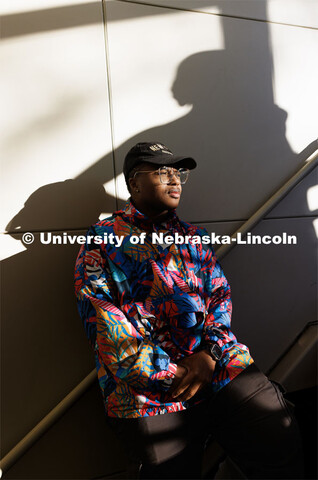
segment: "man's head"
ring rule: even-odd
[[[173,165],[177,168],[187,168],[190,170],[196,168],[196,163],[193,158],[186,156],[178,156],[173,154],[170,149],[161,143],[149,142],[145,142],[141,143],[138,143],[130,149],[125,158],[123,169],[123,171],[128,189],[130,189],[129,180],[131,172],[139,165],[146,162],[159,166],[168,166]]]
[[[182,184],[187,180],[188,171],[196,167],[196,163],[193,158],[184,156],[176,156],[167,147],[160,143],[139,143],[132,148],[127,154],[125,160],[123,170],[127,185],[133,201],[136,207],[145,214],[152,217],[160,216],[168,211],[177,207],[179,203],[182,189]]]

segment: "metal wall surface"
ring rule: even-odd
[[[121,206],[127,197],[121,171],[125,152],[138,141],[161,141],[177,152],[194,156],[199,163],[184,191],[179,211],[180,218],[205,226],[211,232],[230,234],[300,167],[304,157],[299,153],[316,137],[317,85],[318,75],[316,57],[318,38],[315,22],[317,5],[310,0],[276,1],[191,1],[57,0],[33,1],[9,0],[1,4],[2,30],[1,63],[5,65],[0,81],[4,93],[1,129],[2,143],[3,212],[0,238],[3,246],[2,285],[2,421],[3,425],[2,446],[4,455],[93,368],[93,359],[76,310],[72,276],[78,245],[40,245],[37,233],[74,234],[84,233],[88,226]],[[297,245],[237,246],[222,262],[232,287],[234,304],[233,329],[241,341],[248,344],[257,363],[266,370],[315,313],[316,258],[314,251],[317,236],[313,222],[317,209],[315,199],[316,171],[304,179],[251,233],[274,235],[284,231],[297,236]],[[102,410],[96,404],[98,395],[87,393],[8,473],[6,478],[83,478],[114,475],[122,469],[122,455],[109,430],[101,426]],[[26,231],[34,234],[35,242],[27,245],[20,240]],[[72,455],[71,444],[80,455]]]

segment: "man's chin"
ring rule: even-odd
[[[177,208],[179,204],[175,204],[177,205],[172,206],[174,205],[171,205],[168,207],[167,208],[168,211],[171,212],[177,209]]]
[[[169,199],[169,202],[167,202],[166,207],[167,209],[172,210],[178,207],[178,206],[180,202],[180,198],[175,198],[177,199]]]

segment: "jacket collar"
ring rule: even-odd
[[[125,206],[123,210],[115,212],[115,215],[120,215],[126,221],[144,230],[149,230],[153,231],[162,228],[169,230],[176,228],[180,221],[176,213],[176,209],[171,210],[168,215],[165,221],[160,223],[154,223],[151,219],[141,212],[135,207],[130,198]]]

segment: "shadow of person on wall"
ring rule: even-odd
[[[287,113],[273,103],[271,89],[266,87],[265,76],[259,64],[245,69],[232,59],[231,53],[224,51],[209,51],[195,54],[184,60],[179,67],[171,91],[179,105],[191,105],[192,109],[188,114],[170,123],[155,127],[138,134],[116,148],[115,155],[117,175],[122,171],[123,160],[129,148],[139,141],[159,141],[168,145],[173,151],[192,156],[198,160],[198,168],[191,173],[191,181],[184,189],[179,211],[181,217],[197,222],[239,219],[246,219],[299,168],[310,152],[314,152],[317,147],[313,144],[298,155],[293,152],[286,138],[286,127]],[[81,174],[79,178],[92,177],[97,176],[105,182],[105,159],[101,159]],[[306,198],[302,203],[306,210]],[[193,194],[196,196],[194,205]]]

